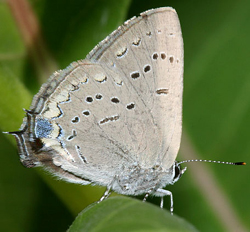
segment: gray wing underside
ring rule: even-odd
[[[68,172],[104,185],[110,182],[118,172],[135,163],[139,164],[142,168],[149,168],[159,164],[165,169],[171,167],[177,155],[180,144],[182,119],[183,57],[183,44],[180,26],[177,14],[172,8],[160,8],[142,13],[140,17],[134,18],[126,22],[92,50],[85,60],[73,63],[62,73],[56,73],[42,88],[33,101],[32,107],[38,109],[39,104],[43,105],[39,97],[44,96],[43,101],[47,103],[46,107],[41,110],[41,116],[50,119],[58,129],[53,136],[61,143],[53,146],[60,156],[55,157],[54,162]]]

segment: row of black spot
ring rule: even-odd
[[[111,102],[116,104],[120,102],[120,100],[116,97],[112,97],[111,100]],[[94,99],[90,96],[87,96],[86,98],[86,102],[88,103],[92,103]],[[100,94],[96,94],[95,97],[97,100],[101,100],[102,99],[102,95]],[[133,109],[134,107],[134,103],[129,103],[131,104],[127,105],[127,109]],[[89,111],[85,111],[82,113],[86,116],[90,115],[89,114]],[[144,67],[147,68],[147,67],[148,66]]]
[[[94,99],[92,98],[94,97],[88,96],[86,98],[86,102],[88,103],[92,103]],[[95,97],[97,100],[101,100],[103,96],[100,94],[96,94]]]
[[[131,78],[136,79],[140,77],[140,72],[138,71],[133,72],[131,74]],[[151,66],[149,64],[144,67],[144,72],[146,73],[150,71],[151,70]]]
[[[133,46],[139,46],[141,43],[141,39],[139,36],[138,39],[133,42],[132,43]],[[123,52],[118,55],[118,57],[124,55],[126,53],[127,49],[126,47]],[[151,31],[147,31],[149,32],[146,32],[146,36],[152,37],[150,36],[152,36],[152,32]],[[162,31],[161,30],[157,30],[157,32],[159,35]],[[170,35],[173,35],[173,33],[170,33]]]
[[[159,57],[159,55],[156,51],[154,54],[153,52],[152,58],[153,60],[157,60]],[[160,56],[162,60],[166,59],[166,55],[163,51],[162,53],[161,51]]]
[[[140,77],[140,72],[138,71],[133,72],[131,74],[131,78],[136,79]],[[151,69],[151,67],[148,63],[146,66],[145,64],[144,71],[145,73],[149,72]],[[159,58],[159,54],[157,53],[153,53],[152,57],[155,61],[156,60]],[[160,52],[160,56],[162,60],[166,59],[166,54],[162,52],[161,54]],[[173,56],[170,56],[169,59],[170,63],[173,63],[174,60]]]
[[[76,124],[80,122],[80,118],[77,116],[76,116],[70,121],[74,124]],[[130,110],[134,109],[135,107],[135,103],[131,102],[133,103],[130,103],[127,105],[126,106],[127,109]],[[87,117],[88,116],[90,115],[90,111],[86,110],[82,112],[83,115]],[[118,103],[120,102],[118,98],[113,98],[113,101],[116,101],[113,103]]]

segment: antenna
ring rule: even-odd
[[[228,162],[222,161],[206,160],[196,159],[193,159],[189,160],[185,160],[177,163],[179,164],[179,165],[183,163],[194,162],[204,162],[215,163],[222,164],[237,165],[246,165],[246,163],[244,162]]]

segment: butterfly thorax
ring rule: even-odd
[[[173,166],[168,169],[164,170],[161,166],[155,166],[151,168],[143,168],[136,164],[132,166],[125,169],[118,175],[116,177],[112,185],[112,189],[116,192],[126,195],[139,195],[143,194],[147,192],[155,191],[159,188],[165,187],[167,184],[171,184],[174,177],[174,170]]]

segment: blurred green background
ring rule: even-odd
[[[31,46],[24,37],[21,29],[32,23],[32,17],[25,13],[23,15],[25,24],[21,25],[16,12],[25,12],[25,0],[0,1],[0,128],[3,132],[16,130],[20,127],[24,113],[22,108],[28,109],[33,96],[38,90],[40,86],[55,70],[64,68],[73,61],[83,59],[92,48],[127,19],[149,9],[162,6],[171,6],[176,9],[180,19],[184,38],[185,58],[183,124],[185,136],[199,158],[227,161],[244,161],[250,164],[250,40],[250,1],[244,0],[235,1],[221,0],[202,1],[126,0],[119,1],[113,0],[93,0],[89,1],[79,0],[66,1],[34,0],[28,1],[41,29],[37,44]],[[48,231],[65,231],[83,208],[99,199],[105,189],[99,187],[81,186],[58,181],[40,170],[24,168],[19,161],[15,142],[13,137],[0,133],[0,221],[1,231],[19,232]],[[201,177],[207,173],[211,176],[214,184],[204,183],[209,189],[204,191],[216,201],[218,190],[234,214],[234,219],[240,226],[237,231],[250,231],[250,187],[248,179],[250,174],[248,165],[243,167],[213,164],[196,163],[192,165],[187,164],[188,170],[178,183],[173,186],[166,186],[173,192],[174,198],[175,214],[184,218],[201,231],[230,231],[225,224],[232,222],[229,217],[223,221],[220,217],[223,211],[215,210],[195,176]],[[189,149],[182,144],[181,154],[177,156],[179,160],[186,159],[185,151]],[[159,199],[148,199],[154,203],[159,204]],[[166,209],[169,209],[169,200],[166,196]]]

